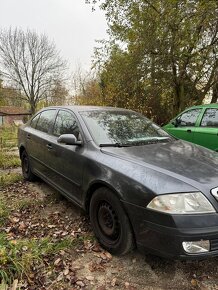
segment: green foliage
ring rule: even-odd
[[[106,0],[100,1],[101,7],[105,12],[108,22],[111,39],[108,45],[102,47],[102,54],[96,49],[96,65],[101,65],[99,69],[100,75],[100,86],[102,90],[101,96],[106,104],[113,104],[124,107],[131,107],[147,114],[160,123],[164,122],[187,106],[201,103],[215,82],[216,71],[218,66],[218,22],[217,18],[218,4],[216,0],[207,1],[179,0],[157,0],[149,1]]]
[[[93,79],[89,80],[87,80],[84,85],[82,90],[78,92],[78,93],[74,99],[77,104],[84,105],[104,105],[104,101],[101,97],[101,92],[99,84],[97,80]]]
[[[3,172],[5,173],[0,173],[0,186],[2,187],[7,186],[14,183],[22,180],[23,178],[21,174],[12,172],[5,172],[7,173]]]

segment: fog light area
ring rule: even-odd
[[[183,247],[184,251],[190,254],[195,254],[202,253],[210,251],[210,241],[208,240],[202,240],[200,241],[186,241],[182,243]]]

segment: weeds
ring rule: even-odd
[[[64,239],[61,241],[54,241],[50,238],[45,238],[38,240],[34,239],[26,240],[8,240],[6,234],[0,234],[0,278],[2,282],[6,283],[11,284],[14,279],[22,280],[23,274],[27,277],[32,271],[34,265],[43,263],[43,257],[53,256],[61,250],[68,248],[73,245],[73,240],[68,238]]]
[[[0,173],[0,187],[8,186],[9,185],[22,180],[24,178],[20,175],[22,174],[12,172],[9,172],[5,173]]]
[[[19,157],[15,154],[12,153],[10,149],[14,147],[17,147],[17,127],[13,126],[3,126],[5,127],[0,127],[0,168],[6,169],[20,166],[20,161]]]
[[[14,206],[15,209],[20,210],[24,210],[31,207],[32,206],[36,205],[39,206],[41,204],[43,204],[43,201],[40,202],[39,200],[34,200],[31,198],[24,198],[20,200],[16,200],[13,206]]]
[[[1,199],[0,202],[0,225],[4,224],[4,223],[8,216],[10,211],[8,207],[6,205],[5,201]]]
[[[20,158],[18,156],[11,154],[6,154],[5,152],[1,151],[0,152],[0,168],[6,169],[14,167],[16,167],[20,166]]]
[[[11,148],[17,146],[17,132],[18,128],[15,126],[4,126],[0,128],[0,147],[6,148]]]

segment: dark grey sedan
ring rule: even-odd
[[[31,181],[37,176],[57,189],[68,198],[89,213],[92,226],[96,236],[103,247],[114,254],[124,254],[137,246],[157,255],[178,258],[195,258],[218,255],[218,154],[202,147],[173,138],[162,129],[140,114],[129,110],[114,108],[96,107],[67,106],[63,107],[49,107],[40,111],[26,124],[19,129],[19,148],[24,179]]]

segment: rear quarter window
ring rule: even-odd
[[[36,128],[36,126],[41,114],[38,114],[31,120],[30,125],[32,128]]]
[[[203,116],[201,123],[201,127],[211,127],[218,128],[218,109],[213,108],[209,108],[208,110],[207,108]]]

